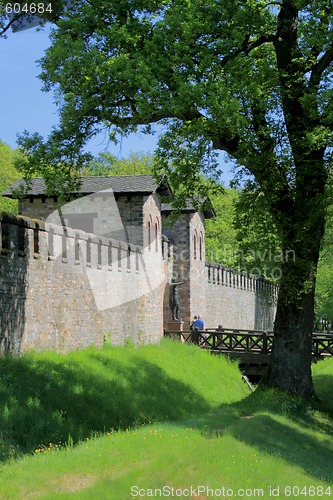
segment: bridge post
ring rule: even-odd
[[[265,354],[269,353],[268,352],[268,344],[267,335],[267,331],[263,331],[263,349],[262,353]]]

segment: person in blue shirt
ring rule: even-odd
[[[194,321],[193,321],[192,325],[193,329],[195,328],[201,331],[205,330],[205,325],[201,315],[198,315],[198,318]]]
[[[205,325],[201,315],[198,315],[197,319],[192,323],[192,330],[203,331],[205,330]],[[199,334],[197,339],[198,343],[201,347],[205,345],[205,335],[203,334]]]

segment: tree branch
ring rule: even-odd
[[[21,16],[14,16],[2,30],[1,32],[0,30],[0,37],[4,36],[6,33],[11,27],[19,18]]]
[[[320,80],[323,73],[329,66],[333,61],[333,43],[330,47],[323,55],[313,67],[311,74],[310,80],[310,84],[313,86],[317,86],[320,84]]]
[[[236,50],[222,59],[221,63],[221,67],[225,67],[230,61],[234,60],[238,56],[243,53],[248,54],[254,49],[264,44],[269,43],[274,43],[276,40],[276,35],[263,35],[256,40],[250,41],[250,36],[248,33],[245,37],[241,47]]]

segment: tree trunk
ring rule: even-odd
[[[312,348],[312,341],[314,298],[314,294],[313,290],[304,295],[301,300],[297,298],[298,308],[291,304],[287,305],[285,299],[286,295],[290,300],[290,293],[284,289],[282,282],[279,294],[276,316],[274,326],[274,341],[271,361],[265,381],[266,385],[272,386],[289,393],[311,398],[315,397],[315,393],[313,385],[311,372]]]
[[[292,254],[292,258],[286,258],[282,265],[282,277],[280,283],[276,315],[274,325],[274,341],[270,365],[263,384],[280,389],[289,393],[313,399],[315,395],[311,372],[312,350],[312,337],[314,317],[314,298],[317,266],[321,239],[318,233],[319,226],[321,225],[320,233],[323,232],[323,225],[317,220],[317,235],[308,231],[300,237],[301,225],[299,225],[298,237],[288,243],[293,244],[292,248],[296,249]],[[284,255],[291,255],[285,251]]]

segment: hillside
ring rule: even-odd
[[[166,496],[193,498],[258,496],[262,498],[327,497],[332,494],[333,414],[330,400],[332,387],[333,359],[314,365],[314,380],[322,401],[313,405],[272,391],[258,390],[250,395],[236,366],[222,357],[213,356],[195,347],[165,341],[159,346],[91,349],[64,356],[52,354],[31,354],[20,359],[6,358],[0,360],[2,384],[1,396],[3,440],[3,459],[7,448],[28,452],[18,460],[10,460],[3,464],[0,480],[1,498],[78,498],[124,500],[135,498],[162,498]],[[59,438],[67,434],[67,442],[60,445]]]

